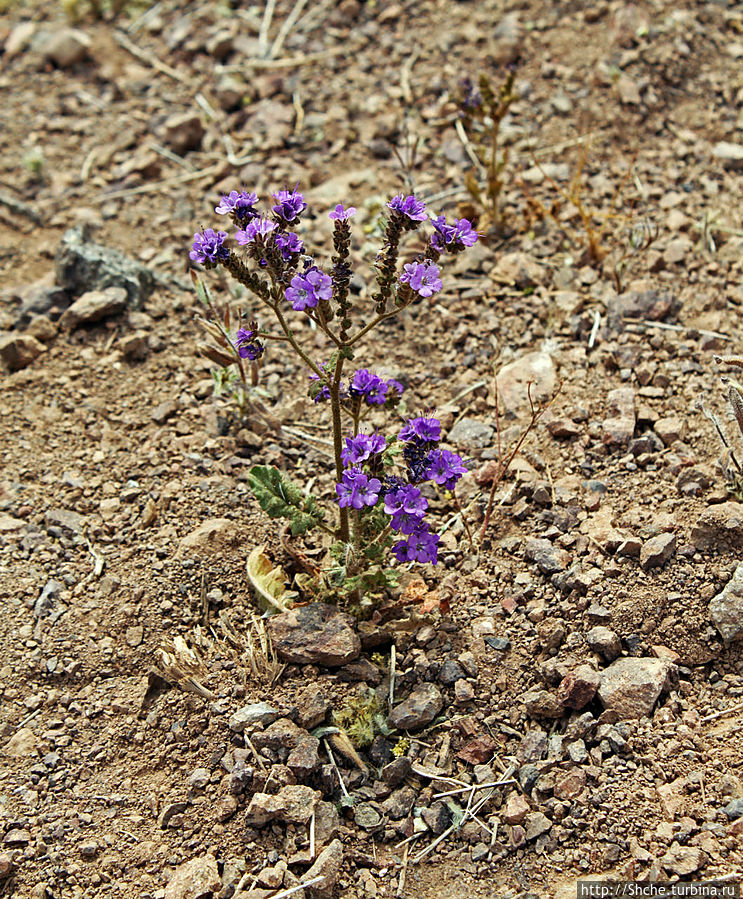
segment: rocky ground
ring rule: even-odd
[[[742,507],[726,488],[715,430],[696,405],[699,399],[734,433],[714,355],[740,350],[743,295],[743,9],[733,2],[453,3],[446,0],[276,4],[270,23],[262,7],[162,1],[105,22],[85,16],[72,28],[56,3],[7,4],[0,20],[3,102],[0,112],[0,354],[3,364],[0,441],[0,894],[17,897],[253,897],[292,896],[569,897],[579,878],[712,880],[743,878],[743,665]],[[261,396],[283,427],[236,421],[226,401],[212,397],[211,363],[200,356],[187,252],[195,229],[213,226],[220,193],[243,186],[260,194],[299,182],[312,208],[301,233],[309,246],[328,247],[327,211],[340,201],[356,205],[353,252],[359,301],[367,296],[379,206],[409,179],[435,212],[456,213],[472,158],[458,131],[456,97],[462,76],[487,72],[498,82],[516,59],[518,94],[501,130],[510,154],[503,200],[508,234],[456,259],[435,302],[387,323],[365,350],[364,363],[406,384],[404,413],[435,406],[448,444],[473,462],[457,493],[474,524],[481,520],[498,453],[493,372],[498,374],[501,439],[508,446],[527,421],[526,386],[553,401],[503,485],[485,542],[475,551],[449,506],[440,564],[412,569],[382,615],[361,624],[336,608],[304,605],[264,622],[244,566],[257,545],[290,573],[295,562],[247,490],[249,466],[273,463],[323,494],[333,490],[321,410],[306,400],[306,371],[271,349],[261,370]],[[592,262],[571,185],[589,211],[607,256]],[[227,283],[212,275],[215,293],[227,297]]]

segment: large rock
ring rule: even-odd
[[[697,550],[703,551],[711,549],[724,544],[737,548],[743,547],[743,504],[731,501],[711,506],[703,512],[691,530],[691,542]]]
[[[672,533],[661,533],[645,542],[641,547],[640,558],[640,564],[644,571],[657,567],[662,567],[671,557],[674,553],[676,548],[676,536]]]
[[[250,826],[261,827],[273,820],[304,824],[309,821],[316,806],[321,797],[320,792],[304,785],[286,785],[277,794],[255,793],[252,797],[246,812],[246,823]]]
[[[10,371],[18,371],[28,366],[40,355],[47,350],[44,344],[31,335],[13,333],[0,337],[0,358]]]
[[[581,665],[566,674],[560,683],[557,692],[557,700],[565,707],[576,710],[581,710],[594,699],[600,683],[600,675],[588,665]]]
[[[733,576],[720,593],[713,598],[709,605],[709,613],[713,623],[725,642],[729,643],[743,639],[743,563],[739,563]]]
[[[213,855],[208,854],[193,859],[180,865],[173,874],[164,891],[164,899],[208,899],[221,890],[222,882],[219,874],[216,860]]]
[[[500,406],[504,412],[512,417],[529,410],[529,392],[533,402],[545,401],[551,397],[556,387],[556,370],[551,356],[543,352],[531,352],[502,367],[497,376],[497,386]]]
[[[25,727],[18,730],[3,747],[3,753],[10,758],[19,759],[25,757],[37,756],[38,741],[34,731],[30,728]]]
[[[85,60],[88,56],[92,42],[90,37],[79,29],[69,28],[61,28],[49,35],[42,43],[40,49],[44,58],[51,61],[60,68],[69,68]]]
[[[94,323],[122,312],[127,306],[127,293],[122,287],[110,287],[102,290],[87,291],[81,296],[65,311],[60,320],[60,326],[71,330],[82,324]]]
[[[241,733],[257,725],[264,726],[269,725],[279,717],[280,713],[277,709],[265,702],[260,702],[244,706],[232,715],[229,721],[229,726],[231,730]]]
[[[55,261],[55,282],[76,298],[87,291],[100,290],[113,286],[125,288],[129,305],[136,307],[149,297],[154,287],[154,276],[149,269],[118,251],[93,242],[86,226],[78,226],[65,232],[57,250]]]
[[[490,447],[495,432],[492,426],[479,420],[470,418],[463,418],[457,422],[448,434],[448,439],[454,444],[472,449]]]
[[[638,658],[620,658],[602,672],[598,693],[599,698],[606,709],[615,711],[621,719],[631,719],[650,715],[660,694],[670,686],[670,680],[676,669],[675,665],[664,659]]]
[[[399,704],[390,712],[388,719],[390,726],[402,730],[418,730],[430,723],[440,712],[443,707],[443,698],[437,687],[429,683],[423,683],[415,687],[406,700]]]
[[[312,603],[269,618],[267,626],[275,649],[281,660],[301,664],[318,664],[330,667],[341,666],[357,658],[361,650],[361,642],[354,628],[354,619],[330,604]]]

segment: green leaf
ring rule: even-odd
[[[285,586],[287,578],[282,568],[273,564],[264,551],[265,547],[260,546],[253,549],[248,558],[246,568],[248,578],[255,591],[257,599],[262,607],[271,614],[282,612],[291,606],[298,597],[296,592],[287,590]]]
[[[306,494],[294,483],[273,466],[255,466],[249,471],[248,484],[263,510],[272,518],[288,518],[291,522],[291,531],[294,536],[303,534],[317,525],[324,517],[324,513],[318,506],[315,497]]]

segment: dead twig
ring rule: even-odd
[[[743,701],[727,709],[705,716],[700,719],[700,723],[703,723],[718,719],[738,711],[743,710]]]
[[[155,56],[143,50],[133,43],[128,36],[123,32],[117,30],[113,32],[113,37],[120,46],[136,58],[155,69],[180,83],[187,84],[189,81],[188,77],[183,75],[179,72],[162,62]]]

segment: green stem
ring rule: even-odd
[[[342,480],[343,473],[342,448],[342,431],[340,391],[343,362],[343,354],[339,353],[332,379],[329,388],[332,419],[333,441],[336,472],[336,479],[339,484]],[[339,510],[339,529],[338,536],[341,541],[348,543],[350,535],[348,509],[342,506]]]

